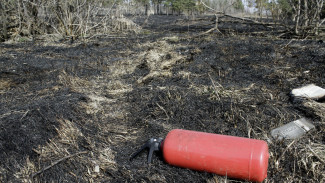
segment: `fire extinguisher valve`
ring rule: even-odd
[[[152,157],[154,151],[160,151],[160,147],[162,142],[163,142],[163,138],[150,138],[142,147],[133,154],[131,155],[130,160],[131,160],[141,153],[143,151],[146,149],[149,149],[148,158],[148,163],[151,163]]]

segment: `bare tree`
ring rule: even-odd
[[[318,34],[319,27],[324,23],[324,18],[322,21],[320,17],[322,8],[324,4],[324,0],[315,0],[311,1],[305,0],[293,0],[289,0],[290,4],[294,10],[293,15],[294,15],[293,19],[295,23],[294,31],[296,35],[309,34]]]
[[[74,40],[79,37],[84,38],[90,37],[97,33],[104,34],[110,31],[119,31],[131,28],[136,28],[133,23],[120,15],[128,12],[127,5],[131,2],[126,2],[126,4],[121,0],[2,0],[0,3],[0,37],[4,40],[11,36],[29,36],[50,34],[54,34]]]
[[[5,9],[4,4],[3,2],[0,2],[0,13],[1,11],[0,18],[0,41],[1,39],[1,34],[3,38],[3,40],[7,39],[7,15],[5,11],[6,7]]]

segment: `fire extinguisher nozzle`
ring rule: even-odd
[[[148,160],[146,161],[150,164],[152,160],[152,158],[153,152],[158,151],[160,151],[160,147],[163,140],[163,138],[150,138],[144,145],[134,153],[131,155],[130,160],[130,161],[140,154],[140,153],[146,149],[149,149],[148,156]]]

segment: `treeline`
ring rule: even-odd
[[[264,14],[272,16],[272,20],[277,23],[288,26],[296,35],[301,35],[303,36],[309,34],[319,34],[319,29],[321,25],[325,23],[325,13],[324,0],[244,0],[248,7],[255,7],[257,12],[261,16]]]
[[[324,0],[219,0],[0,0],[0,42],[12,38],[22,36],[32,37],[36,35],[43,35],[54,34],[73,39],[82,38],[87,38],[97,33],[106,34],[116,31],[128,30],[138,26],[127,18],[123,18],[123,15],[149,15],[153,14],[160,15],[182,14],[189,15],[195,15],[207,13],[222,14],[245,13],[255,13],[261,17],[267,17],[276,24],[284,26],[290,31],[299,36],[314,35],[318,34],[321,26],[325,21],[324,17],[325,13],[324,4]]]
[[[0,0],[0,40],[5,40],[11,37],[21,36],[30,37],[37,35],[43,35],[54,34],[73,39],[89,37],[95,33],[107,34],[113,31],[120,31],[136,25],[130,21],[122,18],[123,13],[127,7],[127,3],[120,0]]]
[[[237,5],[241,4],[241,0],[231,0],[233,1],[221,0],[212,1],[206,0],[119,0],[0,0],[0,42],[12,38],[21,36],[28,37],[32,37],[36,35],[42,35],[55,34],[73,39],[82,38],[86,38],[97,33],[106,34],[115,31],[127,30],[137,26],[129,20],[123,17],[123,15],[149,15],[153,14],[158,15],[169,15],[173,14],[182,15],[180,14],[193,15],[202,14],[209,10],[205,5],[213,7],[215,2],[219,2],[218,6],[220,5],[230,7],[234,6],[237,10],[244,7]]]
[[[189,15],[196,14],[200,14],[204,13],[210,9],[207,6],[212,8],[213,9],[225,11],[228,10],[244,10],[244,6],[242,0],[134,0],[137,2],[143,5],[145,9],[144,11],[146,15],[150,14],[149,11],[151,7],[154,11],[150,13],[161,15],[162,14],[170,15],[168,14],[185,14]]]

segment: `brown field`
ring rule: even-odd
[[[194,182],[246,182],[216,175],[171,166],[164,162],[162,157],[157,154],[149,166],[146,162],[146,152],[129,162],[130,155],[150,137],[165,137],[170,130],[178,128],[258,139],[268,141],[270,153],[268,176],[265,182],[325,182],[325,102],[307,101],[291,102],[289,92],[294,88],[312,83],[325,88],[325,43],[318,40],[302,40],[288,39],[278,35],[277,31],[261,26],[244,24],[228,21],[219,25],[220,30],[197,36],[214,26],[203,20],[197,21],[186,21],[182,16],[151,16],[144,25],[144,19],[138,18],[133,21],[142,26],[142,30],[121,35],[100,36],[84,41],[71,42],[64,40],[40,40],[33,42],[0,43],[0,182]],[[299,140],[274,141],[270,134],[270,130],[302,117],[307,117],[312,119],[316,128]]]

